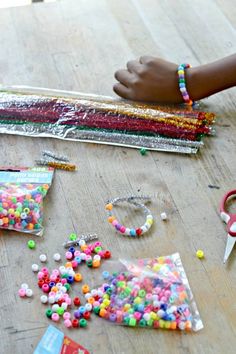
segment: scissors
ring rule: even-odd
[[[221,201],[220,206],[220,214],[221,218],[226,224],[226,229],[228,233],[227,238],[226,248],[225,251],[224,258],[223,262],[226,263],[233,249],[234,245],[236,241],[236,214],[229,213],[226,209],[226,205],[229,198],[233,196],[236,198],[236,189],[230,191],[225,194]]]

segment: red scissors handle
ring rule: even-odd
[[[227,201],[231,196],[235,195],[236,198],[236,190],[232,190],[228,192],[227,192],[222,199],[220,205],[220,214],[223,221],[225,221],[228,234],[234,237],[236,237],[236,214],[229,213],[225,208],[227,203]]]

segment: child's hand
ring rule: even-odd
[[[142,56],[139,60],[129,61],[126,70],[119,70],[115,73],[115,77],[119,82],[114,85],[113,89],[121,97],[132,100],[169,103],[179,103],[183,101],[178,85],[178,77],[177,73],[178,65],[161,59],[147,56]]]

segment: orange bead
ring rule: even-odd
[[[89,286],[86,284],[82,286],[82,290],[83,294],[85,294],[89,292],[90,290]]]
[[[9,220],[8,217],[4,217],[2,218],[3,224],[8,224]]]
[[[101,308],[99,314],[100,317],[105,317],[107,313],[107,311],[105,309]]]
[[[76,273],[74,276],[74,280],[77,282],[80,282],[82,279],[82,275],[80,273]]]
[[[30,200],[32,198],[31,194],[27,194],[25,197],[25,199]]]
[[[99,260],[93,260],[92,265],[95,269],[96,268],[100,267],[101,263]]]
[[[105,208],[107,210],[112,210],[113,209],[113,205],[110,203],[106,205]]]
[[[185,329],[190,331],[192,329],[192,325],[191,321],[186,321],[185,325]]]
[[[66,268],[73,268],[72,265],[72,263],[71,262],[67,262],[65,265]]]
[[[114,216],[110,216],[109,218],[108,216],[108,222],[111,223],[115,220],[115,217]]]
[[[80,247],[83,252],[88,248],[88,245],[84,244],[86,245],[81,245]]]
[[[34,229],[34,224],[30,223],[29,223],[27,227],[27,229],[32,230]]]
[[[170,329],[171,329],[175,330],[177,327],[177,323],[175,322],[171,322],[170,325]]]
[[[59,289],[55,286],[54,285],[51,289],[51,291],[56,293],[58,290]]]
[[[91,297],[87,299],[87,302],[91,304],[93,304],[95,301],[96,300],[92,297]]]

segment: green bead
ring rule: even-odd
[[[123,322],[127,325],[129,325],[130,318],[129,317],[125,317],[123,320]]]
[[[77,239],[77,235],[75,233],[71,233],[69,237],[70,242],[71,241],[75,241]]]
[[[94,252],[97,253],[103,250],[102,249],[100,246],[96,246],[98,247],[95,247]]]
[[[134,318],[130,318],[129,321],[129,326],[133,326],[132,327],[136,326],[136,319]]]
[[[124,291],[124,292],[126,296],[130,295],[130,294],[132,290],[128,287],[126,287]]]
[[[71,287],[69,283],[65,283],[67,284],[64,284],[64,286],[67,290],[68,292],[71,288]]]
[[[141,289],[141,291],[140,289],[138,293],[139,297],[144,298],[146,294],[146,291],[143,289]]]
[[[113,289],[109,288],[106,290],[106,294],[111,295],[112,294],[112,290]]]
[[[150,327],[154,326],[153,325],[153,319],[149,319],[147,322],[147,325]]]
[[[50,309],[47,309],[45,313],[48,318],[52,318],[51,317],[53,313],[54,312]]]
[[[140,154],[144,156],[145,154],[146,156],[147,150],[146,148],[145,148],[141,148],[140,150]]]
[[[59,307],[57,310],[58,315],[62,316],[63,315],[65,310],[63,309],[65,308]]]
[[[36,244],[34,240],[29,240],[27,244],[29,249],[34,249],[36,246]]]
[[[40,228],[40,224],[35,224],[34,227],[34,229],[39,229]]]
[[[98,306],[99,307],[94,307],[93,310],[94,313],[98,315],[100,311],[100,307]]]
[[[146,322],[145,319],[141,319],[139,322],[139,326],[141,327],[145,327],[146,326]]]
[[[133,314],[134,313],[134,309],[132,308],[131,307],[128,311],[129,314]]]
[[[87,261],[86,262],[86,263],[88,267],[92,267],[93,263],[92,259]]]
[[[14,220],[10,220],[9,223],[10,225],[14,225],[15,223],[15,221]]]
[[[13,197],[11,198],[13,203],[16,204],[17,202],[17,198],[15,197]]]
[[[86,327],[87,326],[87,322],[86,319],[80,319],[79,322],[80,327]]]

